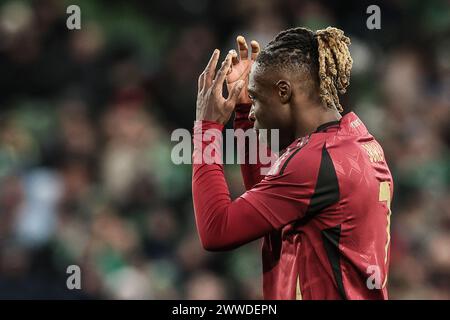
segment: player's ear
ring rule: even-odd
[[[290,82],[286,80],[279,80],[276,84],[278,95],[280,99],[280,102],[284,104],[287,103],[291,99],[292,91]]]

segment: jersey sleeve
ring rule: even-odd
[[[245,188],[248,190],[261,181],[265,177],[262,173],[262,169],[270,167],[270,164],[261,164],[259,157],[256,164],[250,164],[248,160],[249,156],[249,150],[248,141],[245,145],[243,151],[245,152],[244,157],[247,160],[242,164],[240,166]],[[235,108],[235,116],[233,126],[235,130],[240,129],[245,130],[253,130],[253,122],[249,120],[249,115],[251,107],[251,104],[238,104]],[[256,149],[259,155],[260,148],[263,148],[266,153],[267,157],[274,157],[269,147],[265,144],[261,143],[258,138],[257,142],[257,147]]]
[[[253,207],[243,199],[239,198],[232,202],[229,190],[224,177],[223,166],[220,162],[220,133],[224,126],[213,122],[204,121],[195,123],[194,130],[194,140],[192,186],[192,193],[196,225],[201,243],[206,250],[213,251],[228,250],[260,238],[272,230],[271,224]],[[212,130],[216,130],[216,134],[206,134]]]

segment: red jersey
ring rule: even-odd
[[[387,299],[386,283],[389,263],[389,240],[390,202],[393,190],[393,181],[381,147],[354,113],[349,113],[340,120],[322,125],[312,134],[294,141],[279,158],[265,177],[258,176],[255,169],[259,165],[243,165],[242,169],[246,186],[249,190],[236,200],[231,201],[223,175],[222,165],[212,164],[194,165],[193,180],[193,194],[197,225],[202,242],[206,248],[214,250],[229,249],[264,236],[263,251],[263,290],[265,299]],[[250,127],[243,114],[237,114],[235,127]],[[210,123],[208,127],[222,128]],[[210,182],[208,187],[201,185]]]

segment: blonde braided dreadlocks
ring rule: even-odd
[[[325,29],[316,31],[316,35],[318,42],[319,64],[320,96],[323,102],[330,108],[335,108],[341,113],[343,109],[339,101],[338,94],[344,94],[350,82],[350,74],[353,62],[348,47],[350,44],[350,39],[344,35],[342,30],[331,27]]]

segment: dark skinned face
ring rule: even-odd
[[[252,108],[249,116],[250,120],[254,121],[254,127],[256,130],[263,129],[279,129],[279,137],[280,149],[287,147],[295,138],[295,133],[293,127],[293,120],[291,102],[292,91],[289,81],[281,80],[284,77],[277,72],[265,71],[258,67],[258,63],[254,63],[249,76],[248,92],[252,103]],[[268,142],[270,147],[270,140]]]

